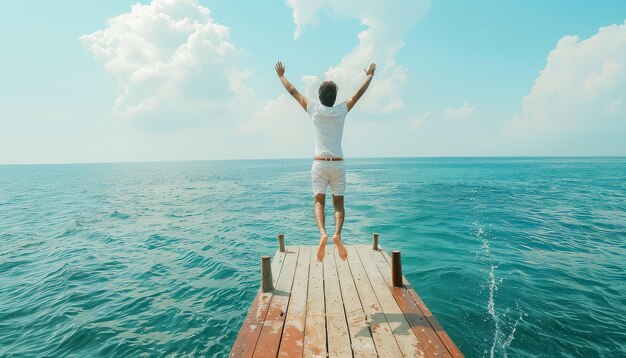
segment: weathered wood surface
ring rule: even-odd
[[[372,245],[348,246],[349,257],[346,261],[340,259],[334,247],[330,244],[323,262],[318,262],[316,258],[316,247],[287,247],[285,253],[277,252],[272,264],[273,292],[265,293],[259,292],[253,302],[231,351],[231,357],[403,357],[464,357],[421,299],[403,276],[402,287],[393,287],[391,268],[391,259],[378,244],[378,250],[372,250]]]
[[[293,282],[299,250],[299,247],[291,247],[286,250],[285,257],[280,276],[277,281],[273,295],[254,353],[253,357],[277,356],[285,320]]]
[[[408,357],[424,357],[424,350],[415,334],[412,334],[411,328],[407,320],[386,284],[378,268],[371,258],[369,254],[372,250],[365,247],[358,247],[356,250],[360,258],[375,295],[378,301],[386,319],[392,329],[392,332],[403,356]]]
[[[403,288],[394,287],[392,281],[391,273],[388,269],[389,265],[383,255],[377,251],[368,250],[362,253],[368,255],[370,260],[377,266],[386,284],[398,305],[405,316],[411,328],[420,342],[426,357],[450,357],[450,354],[437,335],[435,331],[408,292]]]
[[[398,357],[402,355],[393,333],[393,329],[389,323],[377,299],[373,289],[363,267],[363,264],[354,246],[348,248],[348,260],[353,277],[368,323],[379,356],[386,357]]]
[[[308,282],[308,293],[306,315],[305,324],[304,357],[326,357],[326,338],[325,315],[324,293],[323,270],[323,263],[317,261],[316,254],[316,249],[310,249],[310,266]]]
[[[452,356],[459,358],[464,356],[448,335],[434,316],[419,296],[405,277],[403,277],[403,284],[406,291],[413,299],[417,306],[425,317],[426,317],[431,326],[447,349]],[[379,245],[379,251],[386,260],[389,265],[391,265],[392,259]]]
[[[377,357],[377,353],[371,333],[361,301],[357,292],[348,261],[343,261],[335,254],[335,260],[341,286],[343,301],[352,347],[354,357]],[[338,251],[334,247],[333,251]]]
[[[352,355],[351,343],[346,320],[346,315],[344,307],[336,265],[335,256],[335,250],[329,250],[323,261],[324,275],[323,279],[324,283],[324,292],[326,312],[326,324],[328,347],[328,356],[332,358],[337,357],[346,357]]]
[[[264,293],[260,290],[255,298],[243,324],[240,330],[237,338],[231,350],[230,357],[252,357],[258,339],[266,317],[273,294],[272,292],[268,293]],[[272,263],[272,269],[274,284],[275,286],[282,269],[285,253],[277,252]]]
[[[304,347],[304,336],[305,320],[307,304],[310,251],[310,247],[305,247],[300,248],[296,270],[284,328],[280,347],[279,356],[284,357],[302,356]]]

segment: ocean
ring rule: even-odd
[[[285,233],[287,245],[315,245],[318,239],[313,217],[309,159],[286,160],[215,161],[56,165],[0,165],[0,357],[74,356],[78,357],[185,356],[226,357],[259,286],[260,255],[274,255],[277,234]],[[380,234],[380,244],[387,250],[402,250],[404,274],[466,357],[626,357],[626,158],[601,158],[384,158],[347,160],[346,220],[343,233],[345,244],[369,244],[374,231]],[[333,227],[327,205],[329,232]]]

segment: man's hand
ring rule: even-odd
[[[345,102],[349,111],[351,110],[368,88],[376,69],[376,64],[372,62],[367,70],[363,69],[368,77],[355,94],[349,99]]]
[[[278,77],[283,77],[285,72],[285,68],[281,62],[279,60],[275,66],[276,74],[277,72]]]
[[[284,77],[285,69],[281,61],[276,63],[275,68],[277,74],[281,82],[290,95],[298,102],[305,111],[307,111],[308,101],[303,95],[299,93],[297,89]]]
[[[376,64],[372,62],[367,70],[364,69],[365,72],[367,76],[372,75],[372,77],[375,73],[376,68]]]

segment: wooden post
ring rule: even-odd
[[[286,252],[284,242],[284,234],[280,234],[278,235],[279,251],[285,253]]]
[[[401,261],[401,255],[400,251],[395,250],[397,251],[392,251],[392,278],[393,286],[396,287],[401,287],[403,286]]]
[[[273,291],[273,281],[271,267],[271,261],[270,256],[261,256],[261,263],[262,285],[261,283],[262,292],[267,293]]]
[[[372,242],[372,250],[377,251],[378,251],[378,239],[379,235],[378,233],[374,233],[373,235]]]

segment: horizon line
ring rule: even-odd
[[[152,160],[110,161],[88,162],[53,162],[47,163],[43,162],[37,163],[32,162],[14,163],[0,163],[0,166],[56,165],[76,165],[99,164],[136,164],[159,163],[175,163],[198,162],[215,162],[238,161],[261,161],[284,160],[312,160],[312,157],[284,157],[282,158],[274,157],[272,158],[241,158],[219,159],[193,159],[171,160]],[[538,159],[543,158],[547,159],[552,158],[556,159],[561,158],[567,158],[571,159],[578,158],[626,158],[626,155],[491,155],[489,156],[366,156],[362,156],[350,157],[345,160],[356,159],[410,159],[414,158],[425,159],[497,159],[514,159],[533,158]]]

